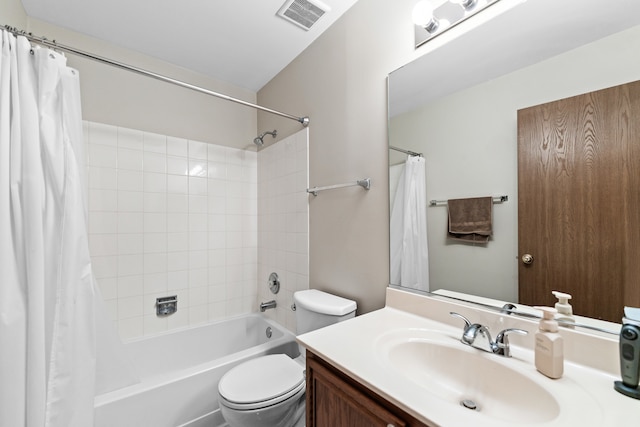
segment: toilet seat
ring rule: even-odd
[[[236,366],[227,372],[220,380],[218,386],[219,393],[227,407],[239,410],[249,410],[267,407],[283,401],[303,391],[305,387],[304,368],[285,354],[275,354],[255,358]]]

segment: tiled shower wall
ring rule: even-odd
[[[278,306],[273,310],[268,310],[265,314],[295,333],[295,315],[291,308],[294,291],[309,289],[308,232],[308,200],[309,196],[306,191],[308,184],[308,129],[304,129],[258,152],[258,209],[259,213],[258,238],[258,294],[260,301],[276,300]],[[275,272],[280,276],[281,288],[277,296],[271,293],[267,284],[270,272]]]
[[[257,310],[257,152],[247,151],[85,121],[84,128],[88,151],[89,195],[89,236],[94,272],[109,310],[123,340]],[[178,312],[166,317],[157,317],[155,313],[155,298],[172,295],[178,296]]]

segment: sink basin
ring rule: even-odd
[[[560,405],[551,393],[531,378],[508,365],[521,362],[507,359],[466,346],[457,338],[435,331],[420,329],[409,329],[385,334],[379,338],[376,344],[376,352],[381,362],[398,374],[431,394],[436,398],[455,405],[462,410],[474,410],[485,416],[499,420],[530,424],[545,423],[557,418],[560,413]]]

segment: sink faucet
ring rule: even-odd
[[[508,337],[509,333],[515,333],[523,335],[529,334],[525,330],[514,328],[509,328],[502,331],[497,335],[495,341],[492,340],[489,330],[486,326],[476,323],[472,324],[467,318],[455,312],[449,312],[453,316],[458,317],[465,321],[465,325],[461,341],[465,344],[484,351],[506,357],[511,357],[511,354]]]

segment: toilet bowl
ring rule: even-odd
[[[230,427],[293,427],[299,425],[304,425],[305,391],[306,384],[304,375],[305,361],[303,354],[294,360],[285,354],[273,354],[255,358],[234,367],[223,376],[218,385],[218,398],[222,415]],[[300,334],[351,318],[355,316],[356,302],[315,290],[306,290],[294,293],[296,312],[297,333]]]
[[[224,418],[231,427],[239,426],[250,427],[293,427],[302,415],[304,410],[305,385],[304,370],[303,366],[284,354],[274,354],[256,358],[241,364],[228,371],[219,382],[219,399],[221,411]]]

